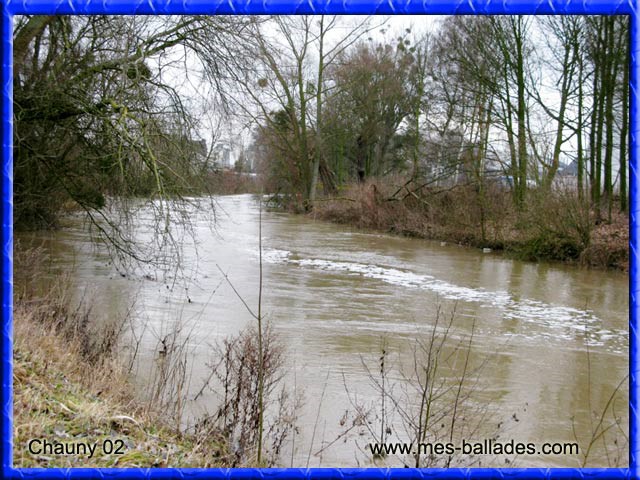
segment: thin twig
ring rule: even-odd
[[[257,320],[259,319],[258,315],[255,314],[251,309],[244,299],[236,289],[232,282],[230,280],[227,275],[217,263],[216,266],[222,274],[224,279],[225,279],[232,289],[233,291],[243,304],[252,317]]]
[[[309,466],[310,458],[311,456],[314,442],[317,426],[319,419],[322,404],[326,389],[330,372],[328,371],[323,388],[319,402],[316,418],[312,434],[311,443],[309,449],[306,467],[307,469]]]

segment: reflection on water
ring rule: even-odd
[[[339,425],[345,410],[353,408],[345,388],[365,404],[378,399],[362,363],[375,367],[383,340],[399,370],[412,362],[412,341],[429,332],[438,307],[447,315],[455,308],[454,339],[467,338],[475,324],[471,364],[483,364],[481,401],[490,403],[495,413],[490,422],[505,424],[504,438],[524,442],[565,442],[589,438],[589,410],[600,412],[616,386],[628,371],[628,277],[618,272],[587,271],[568,266],[520,262],[458,246],[356,231],[303,217],[263,211],[264,310],[286,345],[288,383],[304,392],[305,404],[300,413],[300,432],[295,441],[293,466],[306,466],[314,429],[314,453],[345,430]],[[48,243],[58,263],[76,265],[78,289],[92,288],[97,294],[97,308],[105,317],[116,315],[135,301],[137,323],[146,325],[142,345],[147,363],[151,362],[157,342],[179,320],[194,330],[192,389],[197,392],[208,374],[206,366],[213,344],[253,321],[219,271],[220,266],[249,305],[256,305],[258,290],[258,208],[251,195],[219,198],[216,230],[212,230],[208,215],[192,213],[193,237],[184,237],[181,269],[167,275],[148,269],[122,278],[113,268],[104,252],[94,248],[79,224],[55,234]],[[352,441],[336,443],[317,456],[311,455],[309,466],[354,466],[356,456],[364,466],[367,461]],[[516,466],[578,466],[581,459],[568,456],[522,456]],[[216,401],[212,394],[188,405],[193,416],[207,410]],[[149,212],[141,211],[138,227],[140,239],[151,238]],[[627,400],[615,407],[627,425]],[[395,441],[409,440],[398,427]],[[140,365],[139,382],[144,385],[145,367]],[[454,364],[448,373],[453,377],[462,365]],[[356,439],[361,448],[369,439],[364,436]],[[625,384],[622,398],[627,399],[628,389]]]

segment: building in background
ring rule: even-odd
[[[246,163],[246,158],[244,145],[239,138],[230,138],[232,139],[219,140],[214,144],[212,152],[213,161],[216,168],[225,169],[233,169],[237,167],[238,162]]]

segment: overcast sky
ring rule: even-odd
[[[248,148],[250,139],[250,130],[242,128],[247,124],[239,118],[221,120],[214,105],[210,104],[211,87],[200,71],[196,61],[180,62],[165,72],[192,110],[202,121],[197,133],[210,148],[216,137],[235,137]],[[383,22],[382,26],[373,30],[363,38],[371,38],[375,41],[391,41],[408,30],[417,35],[427,32],[436,32],[445,16],[437,16],[421,15],[419,16],[378,16],[370,17],[372,26]],[[558,103],[559,98],[554,74],[539,67],[541,95],[547,105],[552,107]],[[368,18],[364,16],[341,16],[339,20],[341,24],[328,35],[327,44],[338,41],[344,31]],[[531,32],[531,39],[543,48],[538,49],[537,55],[544,55],[546,47],[544,38],[539,35],[539,31],[534,21]],[[536,118],[536,112],[532,110],[531,123],[537,123],[540,130],[544,130],[549,123],[543,116]],[[575,137],[565,145],[565,149],[573,150],[575,142]],[[565,156],[560,160],[567,164],[571,159]],[[190,72],[185,76],[185,66]]]
[[[185,62],[180,61],[171,67],[163,69],[162,75],[165,79],[169,79],[189,107],[201,120],[201,125],[197,132],[199,136],[206,141],[209,148],[221,127],[224,135],[238,135],[242,129],[241,121],[235,124],[227,119],[220,125],[220,119],[216,112],[215,106],[211,104],[212,91],[208,81],[204,77],[195,58],[190,58]],[[378,16],[370,17],[372,25],[383,23],[381,27],[373,29],[367,37],[380,41],[386,38],[390,40],[405,32],[409,27],[413,33],[418,34],[429,31],[435,31],[444,17],[429,15],[415,15],[413,16]],[[327,39],[328,45],[339,40],[342,33],[354,24],[364,21],[368,16],[343,16],[340,20],[342,25],[333,30]],[[249,141],[248,132],[244,131],[241,135],[245,144]],[[178,59],[185,53],[181,50],[176,50],[174,54]],[[189,71],[185,75],[185,65]]]

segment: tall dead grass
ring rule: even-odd
[[[135,461],[144,466],[238,466],[273,465],[277,462],[286,438],[294,428],[300,399],[292,397],[283,382],[284,350],[272,328],[268,324],[262,333],[263,346],[259,348],[256,328],[250,328],[212,347],[209,382],[203,387],[222,393],[211,414],[199,417],[191,427],[184,421],[187,404],[193,400],[190,379],[194,334],[179,319],[166,334],[157,339],[146,388],[136,393],[130,375],[140,348],[141,335],[123,335],[126,331],[136,332],[130,313],[107,322],[95,322],[90,298],[86,295],[79,301],[73,298],[73,283],[70,274],[55,273],[45,251],[41,248],[22,250],[18,247],[14,255],[16,283],[14,303],[16,414],[16,445],[24,445],[28,439],[47,436],[42,428],[49,428],[69,440],[95,430],[101,432],[114,431],[110,423],[128,423],[127,433],[135,426],[140,431],[132,444],[146,445],[166,460],[151,459],[137,451]],[[262,370],[265,404],[269,417],[264,433],[266,455],[259,461],[256,456],[261,412],[256,400]],[[74,388],[63,395],[56,395],[55,408],[50,407],[45,385],[56,383],[62,379]],[[22,465],[72,466],[63,459],[41,459],[35,463],[22,449]],[[59,415],[71,416],[74,424],[57,431]],[[95,405],[89,400],[78,402],[63,400],[67,397],[99,400]],[[172,451],[181,452],[174,465],[169,463]],[[50,374],[57,378],[54,382],[42,377]],[[37,412],[38,422],[32,422],[32,412]],[[182,450],[187,447],[193,450],[188,455]],[[165,440],[167,451],[160,445]],[[99,461],[94,466],[105,465]]]
[[[185,341],[178,331],[173,339],[176,348],[164,356],[177,360],[168,362],[163,368],[156,368],[150,381],[153,386],[151,398],[144,401],[136,394],[129,375],[131,366],[135,359],[123,357],[124,352],[138,352],[137,348],[122,348],[122,334],[131,319],[128,315],[113,321],[97,324],[92,321],[91,300],[85,296],[80,302],[72,300],[72,283],[69,275],[51,272],[47,254],[41,249],[20,250],[19,245],[14,254],[16,286],[14,300],[14,386],[15,464],[22,467],[37,466],[59,467],[80,466],[183,466],[196,467],[229,466],[225,443],[219,434],[193,436],[180,430],[175,420],[183,410],[187,393],[178,389],[185,384],[185,359],[178,347]],[[105,455],[91,459],[81,457],[32,455],[26,450],[27,442],[33,438],[46,438],[64,443],[89,442],[99,443],[106,438],[125,438],[127,447],[125,455]]]
[[[67,350],[82,358],[86,373],[86,365],[107,375],[118,374],[123,368],[119,356],[118,344],[125,327],[130,320],[129,311],[119,318],[97,324],[92,321],[92,304],[86,293],[79,301],[74,299],[70,273],[56,273],[50,269],[50,263],[47,253],[41,248],[21,250],[18,244],[14,254],[15,289],[14,294],[14,326],[16,345],[23,340],[30,342],[23,346],[32,346],[34,341],[43,337],[58,338],[69,345]],[[89,381],[94,382],[97,378],[91,373]]]

